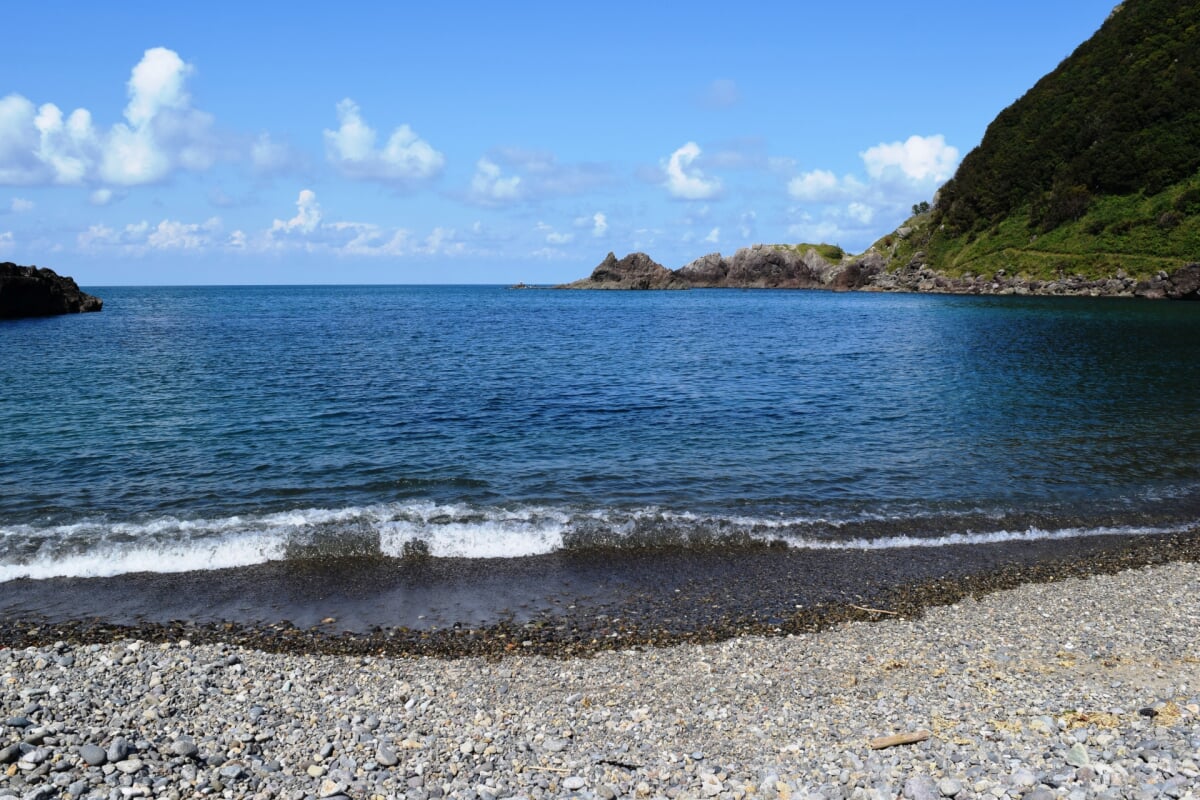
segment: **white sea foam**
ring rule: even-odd
[[[276,537],[240,536],[207,543],[190,542],[164,546],[107,546],[90,552],[36,557],[22,563],[0,563],[0,582],[23,578],[41,579],[59,577],[104,577],[138,572],[170,573],[249,566],[283,558],[285,543]]]
[[[1196,528],[1198,523],[1156,526],[1104,526],[1003,528],[1003,516],[982,511],[914,514],[870,512],[850,514],[843,519],[802,516],[709,515],[651,507],[633,509],[576,509],[527,505],[509,508],[414,502],[331,509],[314,508],[203,519],[183,519],[166,516],[142,521],[93,519],[60,524],[0,526],[0,582],[20,578],[97,577],[144,571],[165,573],[240,567],[289,558],[364,555],[403,557],[407,543],[421,541],[435,557],[514,558],[538,555],[572,547],[616,547],[663,543],[678,545],[784,541],[793,548],[832,550],[877,550],[1071,539],[1092,536],[1129,536],[1178,533]],[[945,520],[964,517],[997,522],[997,529],[924,534],[887,534],[888,525],[902,520],[906,531],[920,530],[922,520],[938,521],[934,528],[945,529]],[[874,528],[877,521],[880,536],[846,536],[862,527]]]
[[[1124,536],[1165,535],[1183,533],[1196,528],[1200,521],[1176,526],[1120,526],[1074,527],[1050,530],[1033,527],[1023,530],[1009,530],[954,533],[928,537],[904,535],[840,540],[821,540],[806,538],[781,537],[789,546],[802,549],[845,550],[885,550],[924,547],[940,547],[958,545],[977,545],[1027,541],[1065,540],[1097,536]]]

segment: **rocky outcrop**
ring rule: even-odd
[[[673,272],[654,261],[646,253],[637,252],[629,254],[619,261],[611,251],[604,260],[593,271],[589,277],[559,288],[588,289],[629,289],[633,290],[689,288],[689,284],[680,278]]]
[[[1161,271],[1151,280],[1138,283],[1134,291],[1137,296],[1159,299],[1164,298],[1196,301],[1200,299],[1200,263],[1190,263],[1169,274]]]
[[[0,264],[0,319],[57,315],[72,313],[100,311],[103,303],[101,299],[82,292],[72,278],[57,275],[53,270],[5,262]]]
[[[931,268],[925,261],[925,253],[917,252],[905,266],[890,272],[880,271],[861,287],[868,290],[906,292],[954,294],[1119,297],[1142,297],[1150,299],[1169,299],[1200,300],[1200,264],[1188,264],[1171,273],[1161,271],[1150,281],[1136,281],[1121,270],[1109,278],[1091,279],[1078,275],[1067,275],[1048,281],[1028,279],[1008,274],[1003,268],[990,275],[964,274],[960,276],[947,276]]]
[[[703,256],[688,264],[676,271],[677,275],[687,281],[690,285],[698,287],[717,287],[724,286],[729,266],[721,254],[717,252]]]
[[[611,252],[589,277],[560,287],[578,289],[791,288],[834,288],[840,274],[854,264],[831,263],[811,248],[797,248],[779,245],[755,245],[737,250],[729,259],[718,253],[708,254],[674,271],[665,268],[643,253],[632,253],[619,260]],[[858,278],[850,280],[857,289]]]
[[[1032,280],[1008,274],[1003,269],[989,275],[966,273],[960,276],[948,276],[930,267],[925,252],[917,251],[905,265],[891,270],[888,258],[874,249],[856,258],[833,263],[822,257],[814,248],[794,248],[777,245],[754,245],[726,258],[719,253],[708,254],[672,272],[642,253],[633,253],[618,261],[612,253],[587,278],[558,288],[585,289],[782,288],[955,294],[1136,297],[1200,300],[1200,263],[1188,264],[1171,273],[1160,272],[1152,279],[1138,282],[1122,271],[1110,278],[1092,279],[1070,274],[1050,281]]]

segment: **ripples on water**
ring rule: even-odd
[[[0,578],[223,566],[320,553],[402,552],[404,542],[422,538],[436,555],[516,556],[558,548],[780,539],[801,546],[898,546],[906,543],[1177,529],[1200,520],[1200,309],[1187,305],[1114,300],[977,298],[772,291],[596,292],[513,291],[492,287],[107,288],[103,313],[0,324]]]

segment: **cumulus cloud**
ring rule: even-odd
[[[455,256],[473,253],[469,243],[452,228],[436,227],[423,238],[416,237],[409,229],[379,225],[375,223],[330,219],[312,190],[303,189],[296,200],[296,215],[287,220],[276,219],[269,228],[260,235],[248,236],[241,232],[239,247],[252,250],[281,251],[297,249],[309,252],[323,252],[338,256],[401,257],[415,255],[434,255]],[[477,225],[477,233],[483,228]]]
[[[18,197],[13,197],[9,206],[12,213],[25,213],[31,211],[35,208],[35,203],[27,199]]]
[[[596,237],[600,237],[604,235],[608,228],[608,222],[605,214],[598,212],[592,216],[592,235]]]
[[[539,221],[535,227],[538,232],[545,235],[545,240],[548,244],[555,245],[560,245],[569,243],[574,240],[574,234],[558,231],[552,226],[544,222]]]
[[[945,142],[944,135],[914,136],[902,142],[881,143],[860,153],[866,178],[847,175],[839,178],[831,171],[818,169],[793,177],[788,184],[788,194],[802,205],[790,212],[793,222],[790,233],[808,240],[843,242],[853,248],[869,245],[887,228],[897,224],[906,217],[913,201],[930,198],[939,184],[951,177],[958,163],[959,150]]]
[[[15,241],[14,234],[10,231],[0,232],[0,252],[5,252],[11,249],[14,245]]]
[[[793,178],[788,184],[788,191],[791,196],[797,199],[815,202],[822,202],[834,199],[840,192],[840,184],[836,175],[830,171],[818,169]]]
[[[111,189],[105,188],[99,188],[90,193],[89,198],[89,202],[95,206],[104,206],[109,204],[114,198],[114,193]]]
[[[851,202],[847,207],[847,215],[851,218],[865,225],[871,223],[875,214],[875,210],[870,206],[864,203],[856,202]]]
[[[522,199],[522,178],[517,175],[504,176],[501,167],[487,157],[481,157],[477,163],[475,173],[471,181],[468,197],[471,201],[485,205],[500,205]]]
[[[324,131],[327,158],[345,177],[394,184],[409,184],[430,179],[440,174],[445,164],[445,157],[405,123],[394,130],[382,148],[376,148],[377,134],[363,119],[358,105],[348,97],[336,105],[340,128]]]
[[[722,187],[719,180],[708,177],[693,164],[702,152],[699,146],[694,142],[688,142],[673,153],[663,164],[668,192],[676,197],[691,200],[708,199],[717,195]]]
[[[718,244],[720,240],[720,227],[714,227],[703,240],[704,242],[712,244]]]
[[[295,216],[288,220],[274,219],[270,231],[274,234],[279,233],[286,234],[294,232],[305,233],[311,233],[319,228],[322,216],[320,206],[317,201],[315,192],[305,189],[300,192],[296,202],[297,212]]]
[[[480,205],[493,206],[532,203],[548,198],[580,194],[611,182],[612,178],[611,170],[604,165],[585,163],[563,164],[550,152],[509,147],[490,150],[477,162],[476,171],[467,192],[466,200]]]
[[[959,152],[955,147],[947,145],[942,134],[926,137],[913,135],[903,142],[881,143],[860,154],[869,175],[873,178],[879,179],[898,174],[911,181],[944,181],[951,177],[957,165]]]
[[[77,243],[80,249],[93,252],[116,247],[130,254],[142,254],[152,251],[201,251],[222,246],[227,243],[227,238],[222,235],[223,224],[219,218],[213,217],[201,223],[187,223],[175,220],[164,219],[155,225],[145,221],[127,224],[122,228],[113,228],[100,224],[92,225],[77,237]]]
[[[107,132],[96,129],[90,111],[80,108],[67,115],[52,102],[35,108],[31,101],[14,93],[0,100],[0,183],[36,185],[46,184],[75,185],[100,182],[123,186],[151,183],[163,180],[176,170],[205,170],[213,164],[217,155],[211,115],[193,108],[185,81],[195,70],[170,49],[158,47],[147,50],[132,71],[126,87],[129,100],[124,112],[125,121],[112,126]]]

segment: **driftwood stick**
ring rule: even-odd
[[[875,608],[861,606],[853,604],[846,604],[851,608],[865,612],[885,614],[888,615],[899,615],[899,612]]]
[[[561,773],[567,773],[571,770],[567,768],[548,767],[542,766],[527,765],[522,769],[537,771]]]
[[[912,744],[929,739],[931,735],[930,731],[926,730],[918,730],[918,731],[903,733],[890,736],[881,737],[870,740],[869,745],[871,749],[876,750],[883,749],[895,746]]]

